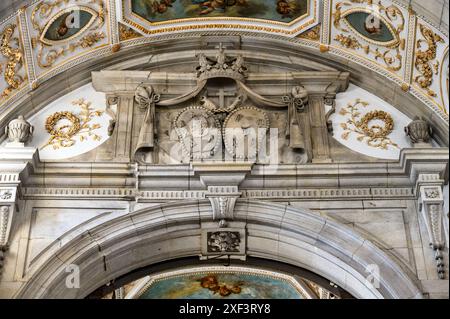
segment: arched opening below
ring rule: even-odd
[[[174,270],[189,269],[200,266],[209,269],[207,266],[214,266],[237,267],[241,266],[250,267],[276,273],[285,274],[292,277],[296,280],[301,281],[301,283],[310,282],[317,286],[317,290],[311,292],[319,298],[318,290],[323,289],[332,294],[332,298],[347,299],[353,299],[354,297],[346,291],[329,280],[310,271],[288,264],[260,258],[250,257],[245,260],[227,259],[223,259],[219,261],[215,259],[203,260],[193,257],[187,257],[159,263],[140,268],[122,276],[116,278],[107,284],[100,287],[88,295],[85,299],[117,298],[115,291],[128,285],[133,284],[135,287],[143,278],[147,276],[151,277],[157,274],[163,274]]]
[[[210,226],[217,227],[217,223],[212,220],[211,203],[206,200],[172,202],[148,207],[129,213],[104,215],[64,235],[36,259],[28,271],[26,281],[16,297],[21,298],[84,298],[103,285],[143,267],[187,257],[197,257],[202,255],[202,232]],[[392,255],[351,228],[307,210],[273,203],[239,199],[235,206],[233,223],[246,231],[245,256],[276,261],[309,270],[331,281],[357,298],[422,298],[421,294],[413,275]],[[69,289],[66,284],[67,268],[71,264],[79,268],[81,286],[77,289]],[[367,270],[370,265],[378,266],[377,286],[367,284]]]

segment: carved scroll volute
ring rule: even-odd
[[[136,88],[134,97],[137,104],[140,109],[145,112],[144,118],[141,127],[138,140],[137,146],[135,152],[135,158],[138,159],[138,154],[142,152],[144,153],[147,151],[153,151],[154,145],[155,145],[154,141],[156,133],[155,116],[155,106],[160,100],[160,95],[156,94],[152,86],[147,86],[141,85]]]
[[[289,140],[289,147],[293,149],[305,149],[305,136],[301,123],[299,116],[299,113],[304,112],[308,104],[308,93],[306,89],[302,86],[296,86],[292,88],[291,94],[283,97],[283,101],[288,104],[288,125],[286,133],[286,136]]]

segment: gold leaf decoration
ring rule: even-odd
[[[309,40],[314,41],[319,41],[320,39],[321,26],[320,24],[302,33],[298,36],[300,38]]]
[[[79,99],[72,102],[73,105],[77,105],[81,108],[81,112],[77,115],[69,111],[55,112],[46,119],[45,128],[50,135],[48,142],[40,148],[43,149],[51,145],[55,150],[61,147],[72,147],[76,142],[75,137],[81,142],[85,141],[90,135],[93,140],[99,141],[101,140],[101,136],[92,132],[102,127],[99,123],[91,124],[87,124],[94,118],[102,115],[104,111],[96,110],[92,110],[91,103],[83,99]],[[58,125],[62,121],[70,123],[68,124]]]
[[[421,88],[426,90],[427,94],[432,97],[436,97],[436,93],[432,90],[430,88],[433,82],[433,65],[430,64],[436,57],[437,43],[445,41],[439,35],[435,33],[430,29],[421,24],[419,26],[421,34],[425,38],[417,40],[416,45],[417,48],[415,62],[415,67],[420,73],[420,75],[416,76],[414,80]],[[423,42],[426,42],[427,48],[426,50],[419,50],[423,47]],[[435,70],[440,68],[435,66]]]
[[[142,37],[143,36],[131,28],[120,23],[119,24],[119,37],[120,41],[124,41],[140,37]]]
[[[41,1],[33,10],[31,16],[31,22],[33,29],[39,33],[37,37],[33,37],[31,40],[33,48],[37,48],[37,64],[42,68],[51,68],[60,57],[73,52],[79,48],[85,49],[92,47],[106,37],[105,33],[100,29],[104,26],[106,12],[102,0],[93,0],[89,2],[91,6],[96,5],[97,9],[89,7],[84,7],[84,11],[89,10],[95,17],[96,22],[88,24],[85,28],[81,28],[77,34],[71,36],[68,40],[52,41],[50,42],[45,39],[44,35],[46,31],[65,10],[68,10],[73,7],[64,8],[55,13],[56,10],[68,4],[69,0],[56,0],[52,1]],[[80,6],[74,6],[72,10],[82,10]],[[39,21],[44,21],[43,25]]]
[[[7,60],[5,69],[4,74],[4,78],[8,86],[0,94],[0,98],[8,97],[12,92],[20,87],[24,81],[24,78],[17,74],[18,68],[22,67],[23,61],[23,54],[22,50],[18,46],[19,40],[13,37],[16,25],[11,24],[4,28],[4,29],[0,34],[0,52]],[[13,48],[12,42],[16,42],[17,46]],[[2,69],[0,66],[0,73],[2,73]]]
[[[403,65],[403,55],[401,51],[404,51],[406,40],[401,37],[401,33],[405,28],[405,18],[402,12],[397,6],[393,5],[385,7],[380,2],[376,3],[371,0],[350,0],[350,2],[338,2],[335,6],[333,14],[333,24],[335,28],[343,33],[336,35],[334,39],[344,48],[357,51],[361,50],[367,55],[372,55],[372,58],[377,62],[385,65],[388,70],[395,72],[399,71]],[[376,41],[365,36],[350,26],[346,27],[347,23],[345,17],[353,12],[362,12],[369,13],[383,21],[383,22],[393,35],[394,39],[386,43]],[[366,3],[367,7],[355,7],[344,11],[344,7],[349,7],[353,3],[361,4]],[[362,41],[367,42],[363,44],[355,37],[350,34],[358,36]]]
[[[390,114],[382,110],[374,110],[366,113],[362,116],[360,108],[364,108],[368,106],[368,102],[358,99],[351,103],[346,106],[344,115],[348,114],[349,118],[346,119],[346,123],[341,123],[340,125],[344,131],[340,138],[347,140],[351,134],[356,133],[358,136],[357,141],[361,142],[365,141],[368,146],[381,149],[386,149],[390,146],[398,148],[398,145],[392,141],[389,137],[394,128],[394,120]],[[376,120],[381,121],[384,125],[371,124],[371,122]]]

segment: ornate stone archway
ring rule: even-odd
[[[177,258],[202,254],[201,234],[211,221],[211,207],[208,200],[175,202],[143,208],[130,213],[104,214],[65,234],[35,260],[25,279],[25,283],[16,296],[18,298],[83,298],[97,288],[126,273],[151,264]],[[371,241],[355,231],[335,221],[304,209],[272,203],[240,199],[236,204],[233,225],[239,225],[247,230],[245,255],[289,263],[314,272],[332,281],[358,298],[421,298],[422,294],[412,276],[398,260]],[[70,263],[79,266],[81,287],[77,289],[68,289],[65,284],[66,268]],[[376,289],[366,285],[367,265],[378,265],[380,272],[380,287]]]

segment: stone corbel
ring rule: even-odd
[[[238,191],[238,186],[209,186],[206,196],[209,200],[211,204],[212,208],[213,216],[213,220],[219,222],[219,227],[226,227],[228,220],[234,220],[234,208],[237,200],[241,195],[242,193]]]
[[[419,208],[419,212],[425,223],[429,238],[430,246],[434,251],[438,275],[440,279],[445,279],[444,261],[442,251],[444,249],[445,243],[443,235],[443,225],[444,211],[443,213],[444,202],[443,189],[444,181],[440,179],[439,174],[419,174],[419,175],[416,185],[416,193],[418,198]]]
[[[218,222],[220,228],[227,227],[229,221],[234,220],[234,208],[237,200],[241,195],[239,188],[240,183],[244,180],[246,176],[251,170],[252,164],[247,162],[241,163],[237,162],[223,163],[224,162],[216,163],[192,163],[192,168],[197,176],[198,174],[201,181],[207,188],[206,198],[208,198],[211,204],[212,210],[213,220]]]

